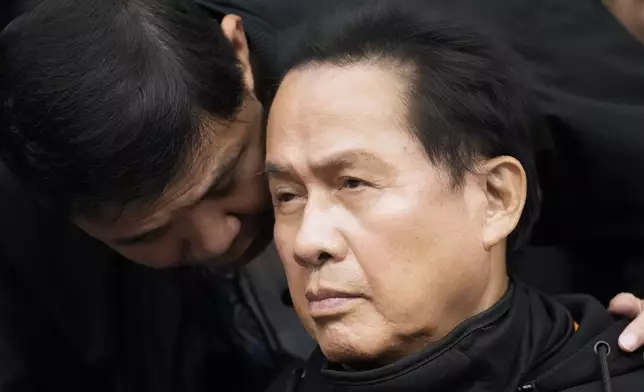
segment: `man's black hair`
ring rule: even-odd
[[[154,0],[42,0],[9,24],[0,36],[0,84],[2,124],[0,131],[0,156],[16,177],[42,201],[67,213],[85,214],[106,206],[123,206],[130,202],[154,200],[187,168],[198,153],[204,137],[203,119],[208,118],[225,122],[234,118],[243,101],[244,89],[240,66],[233,49],[216,20],[201,12],[192,1]]]
[[[284,69],[289,70],[325,63],[343,67],[363,63],[381,65],[407,79],[408,89],[406,100],[409,106],[409,118],[415,136],[422,145],[431,161],[447,169],[455,186],[461,185],[465,172],[473,170],[478,157],[513,156],[522,163],[528,178],[527,202],[519,225],[510,239],[513,243],[525,241],[538,216],[540,201],[540,193],[533,153],[527,97],[520,78],[515,72],[510,60],[511,52],[499,46],[467,22],[446,14],[419,1],[368,1],[362,6],[344,9],[332,16],[307,25],[296,33],[281,54]]]

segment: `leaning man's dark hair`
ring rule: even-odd
[[[537,218],[540,204],[539,189],[533,153],[526,92],[509,61],[510,52],[499,46],[468,24],[428,6],[421,1],[369,1],[360,7],[342,10],[333,16],[305,26],[294,34],[289,45],[281,53],[284,69],[291,70],[325,63],[343,67],[355,64],[375,64],[399,73],[408,83],[409,116],[414,135],[423,146],[430,160],[448,170],[455,188],[462,184],[464,174],[473,169],[478,157],[513,156],[522,163],[528,178],[527,201],[519,226],[510,239],[514,244],[524,242]]]
[[[199,10],[192,1],[154,0],[42,0],[7,26],[0,37],[0,85],[2,124],[0,131],[0,157],[22,184],[47,205],[70,214],[83,214],[108,206],[123,206],[133,201],[148,201],[157,199],[167,186],[185,171],[200,150],[204,135],[203,119],[208,116],[221,121],[232,120],[242,104],[244,91],[240,67],[231,44],[224,35],[218,22]]]

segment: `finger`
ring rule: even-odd
[[[640,348],[644,342],[644,312],[635,319],[635,320],[630,323],[622,333],[619,338],[618,342],[621,349],[628,352],[632,352]]]
[[[629,293],[621,293],[612,299],[609,305],[608,310],[612,313],[623,316],[631,318],[635,318],[639,316],[643,311],[643,301],[633,295]]]

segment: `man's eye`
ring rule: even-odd
[[[276,199],[278,203],[286,203],[293,200],[295,197],[295,195],[291,193],[280,193],[276,195]]]
[[[363,181],[355,178],[344,178],[342,184],[342,188],[353,189],[357,189],[362,187],[366,185],[367,184]]]
[[[121,245],[131,246],[142,245],[147,245],[153,243],[163,237],[169,228],[168,226],[164,226],[153,230],[141,235],[122,241]]]

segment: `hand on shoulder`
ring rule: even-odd
[[[608,310],[614,314],[632,318],[633,320],[627,327],[620,336],[619,341],[620,348],[625,351],[631,352],[636,350],[644,345],[644,300],[637,297],[630,293],[621,293],[614,297],[610,302]]]

